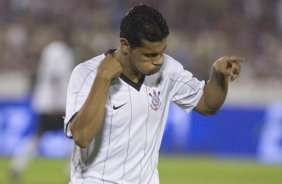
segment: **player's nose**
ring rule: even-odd
[[[163,59],[162,55],[160,55],[154,59],[153,62],[154,65],[162,66],[163,64]]]

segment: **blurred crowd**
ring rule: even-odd
[[[246,76],[253,80],[282,78],[282,0],[219,0],[215,1],[205,0],[142,0],[65,0],[0,0],[0,72],[15,71],[23,72],[32,79],[36,73],[39,57],[42,50],[49,42],[59,37],[71,46],[75,55],[77,64],[105,51],[110,48],[117,48],[119,39],[119,22],[129,8],[141,2],[150,4],[160,10],[166,19],[170,28],[170,34],[167,52],[183,63],[184,67],[191,71],[200,79],[206,79],[209,75],[209,69],[214,60],[223,55],[239,55],[246,58],[245,65],[247,69]]]

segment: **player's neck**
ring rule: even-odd
[[[130,66],[130,63],[127,57],[122,54],[119,49],[116,52],[116,56],[117,58],[120,62],[123,68],[123,69],[122,73],[130,80],[135,83],[138,83],[140,79],[142,79],[144,76],[137,71],[132,68],[132,66]]]

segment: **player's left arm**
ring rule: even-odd
[[[239,76],[241,67],[241,63],[244,59],[240,57],[234,56],[225,56],[221,58],[220,58],[214,62],[213,67],[213,72],[210,79],[206,84],[203,90],[203,94],[194,110],[202,114],[208,115],[216,113],[220,108],[223,104],[226,98],[228,90],[228,83],[233,81]]]

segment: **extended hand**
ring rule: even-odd
[[[230,82],[234,81],[239,75],[240,73],[241,68],[241,64],[240,64],[244,59],[245,58],[234,56],[224,56],[215,61],[213,66],[216,72],[221,73],[225,76],[227,76]]]

